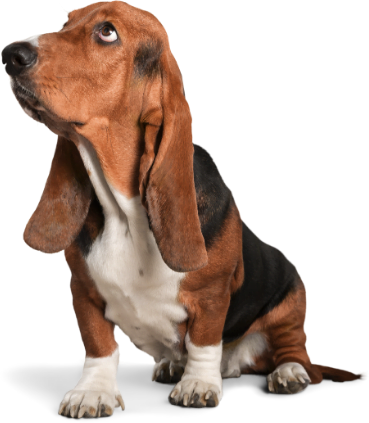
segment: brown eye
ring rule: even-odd
[[[99,36],[103,41],[110,42],[116,41],[118,37],[116,32],[111,26],[107,25],[105,25],[99,32]]]

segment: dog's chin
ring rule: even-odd
[[[17,98],[17,99],[25,113],[33,119],[38,122],[42,123],[51,131],[57,135],[68,137],[68,130],[70,126],[65,123],[55,119],[52,115],[45,110],[39,110],[33,107],[27,101],[25,102],[21,99]]]
[[[14,94],[17,100],[26,114],[36,121],[45,124],[50,130],[56,134],[68,138],[75,136],[74,126],[78,127],[83,125],[83,123],[76,121],[67,121],[53,112],[50,108],[45,106],[29,85],[12,78],[11,85]]]
[[[33,120],[37,123],[41,123],[42,125],[45,123],[43,123],[41,114],[42,110],[33,106],[32,103],[24,99],[17,99],[18,103],[22,110],[29,118]]]
[[[68,122],[62,119],[56,117],[48,110],[35,98],[25,98],[19,97],[18,103],[25,114],[36,123],[46,127],[54,134],[63,136],[69,138],[73,129],[73,124],[82,125],[78,122]]]

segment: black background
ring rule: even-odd
[[[362,10],[313,7],[308,4],[282,8],[266,4],[257,8],[247,2],[216,5],[211,2],[140,2],[135,5],[155,12],[172,23],[266,115],[270,118],[307,157],[328,176],[357,207],[368,215],[366,178],[367,165],[364,111],[367,107],[364,96],[364,62]],[[10,367],[3,382],[6,389],[5,402],[13,411],[14,416],[35,416],[53,421],[58,419],[57,410],[64,393],[73,387],[80,375],[82,365],[79,361],[84,353],[70,302],[38,267],[23,248],[21,236],[25,224],[36,205],[48,173],[52,155],[39,141],[19,113],[5,79],[1,84],[2,116],[3,199],[3,220],[6,231],[3,240],[6,246],[3,286],[7,288],[4,295],[3,340],[4,368]],[[265,378],[249,377],[225,381],[223,402],[238,414],[242,420],[234,420],[220,407],[214,410],[187,410],[169,405],[167,397],[173,387],[151,383],[152,366],[144,365],[120,366],[118,379],[126,405],[124,413],[116,409],[112,420],[125,419],[173,421],[172,419],[201,421],[205,418],[226,421],[247,421],[249,417],[301,419],[350,411],[356,416],[364,416],[363,399],[369,382],[336,383],[324,382],[295,396],[270,395]],[[2,5],[1,49],[9,42],[35,34],[59,30],[61,22],[58,12],[60,3],[51,2],[33,2],[21,7],[17,3]],[[87,3],[75,2],[66,5],[72,8],[82,6]]]

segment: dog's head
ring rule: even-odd
[[[198,217],[193,170],[193,150],[191,130],[191,115],[185,98],[181,74],[170,49],[166,32],[157,19],[150,14],[120,2],[94,4],[69,14],[67,22],[59,32],[46,34],[21,42],[12,43],[2,51],[3,62],[11,78],[14,94],[27,114],[46,125],[60,137],[49,176],[41,201],[25,230],[25,240],[31,247],[47,252],[56,252],[68,247],[81,230],[94,192],[77,150],[81,139],[86,139],[93,145],[106,178],[110,184],[129,199],[139,194],[150,219],[151,227],[164,260],[174,271],[189,271],[198,269],[207,264],[207,255]]]

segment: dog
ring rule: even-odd
[[[306,306],[304,285],[294,266],[277,250],[259,240],[242,221],[234,200],[210,156],[203,148],[192,144],[190,111],[185,96],[181,73],[170,50],[167,34],[156,18],[149,13],[120,2],[94,4],[70,13],[61,31],[13,43],[3,49],[2,56],[16,98],[26,113],[59,136],[49,176],[39,204],[25,230],[24,241],[34,249],[49,253],[65,250],[65,256],[72,273],[71,286],[74,307],[86,352],[86,357],[82,377],[74,389],[65,394],[58,413],[72,418],[111,416],[116,406],[125,406],[116,381],[119,353],[113,331],[116,324],[127,334],[135,345],[155,358],[153,381],[176,384],[168,397],[170,404],[195,408],[217,406],[222,397],[222,379],[253,373],[266,375],[268,391],[278,394],[294,394],[326,379],[341,382],[359,379],[360,375],[311,363],[305,347],[304,319]]]

